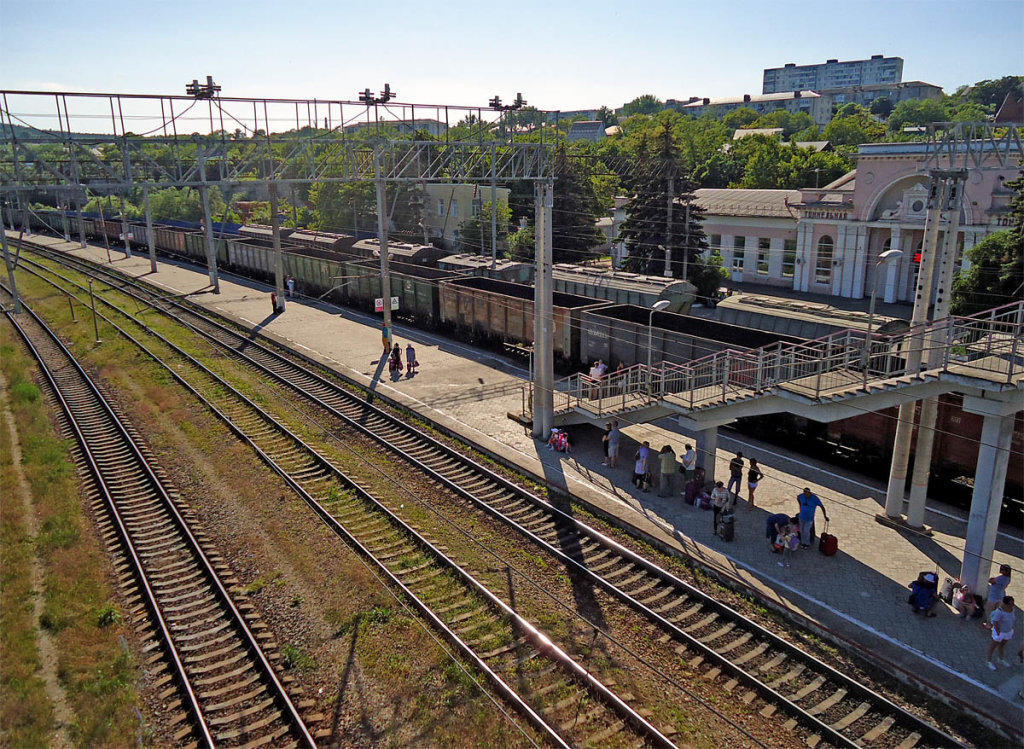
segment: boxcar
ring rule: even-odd
[[[532,277],[533,265],[517,262],[505,259],[499,259],[493,267],[489,256],[467,253],[446,256],[438,260],[438,269],[455,272],[468,276],[479,276],[512,282],[523,283],[529,282]]]
[[[400,262],[390,262],[389,267],[390,295],[399,298],[399,309],[393,313],[396,317],[413,321],[422,326],[432,328],[437,327],[441,319],[440,308],[440,283],[458,278],[456,274],[438,269]],[[343,266],[349,292],[347,299],[350,304],[370,311],[374,311],[374,300],[382,297],[379,263],[372,260],[347,261]]]
[[[613,304],[627,304],[650,308],[656,301],[667,300],[672,303],[667,309],[672,312],[687,313],[695,298],[696,288],[688,281],[656,276],[650,276],[566,263],[553,265],[554,290],[563,292],[607,300]]]
[[[247,224],[242,226],[238,230],[238,234],[244,237],[257,240],[271,244],[273,239],[272,226]],[[296,230],[286,227],[281,226],[279,230],[280,236],[282,240],[287,238]]]
[[[581,358],[585,363],[600,359],[615,367],[621,361],[628,366],[647,362],[648,342],[648,321],[654,319],[650,334],[652,363],[656,365],[662,362],[681,364],[727,349],[747,350],[780,342],[797,344],[801,340],[795,337],[736,326],[687,315],[659,311],[652,314],[650,309],[631,305],[616,305],[585,311],[581,321]]]
[[[532,344],[534,337],[534,287],[478,277],[457,279],[441,282],[441,316],[444,326],[454,333],[468,335],[470,339],[485,342],[507,342]],[[580,333],[582,316],[585,311],[605,306],[605,302],[591,298],[555,292],[553,296],[553,347],[563,366],[577,366],[580,361]]]
[[[288,242],[293,245],[328,252],[348,252],[356,241],[354,236],[328,232],[317,232],[296,230],[288,236]]]

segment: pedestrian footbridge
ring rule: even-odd
[[[953,391],[1015,400],[1024,408],[1018,394],[1024,384],[1024,301],[968,317],[950,317],[917,326],[895,336],[852,329],[800,344],[778,344],[754,350],[725,350],[685,364],[663,363],[649,368],[641,364],[599,379],[578,373],[555,383],[554,410],[555,424],[592,423],[600,425],[612,417],[635,423],[672,415],[683,417],[694,429],[726,423],[740,417],[789,412],[825,423]]]

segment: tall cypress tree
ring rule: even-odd
[[[620,230],[619,240],[625,242],[627,250],[626,268],[635,273],[664,274],[667,250],[671,250],[671,276],[682,277],[684,254],[691,265],[708,246],[702,225],[703,210],[692,202],[695,185],[690,175],[681,169],[679,154],[669,127],[663,127],[654,133],[653,142],[642,142],[638,158],[637,175],[632,181],[632,196],[626,206],[627,217]],[[670,190],[673,197],[671,219],[669,215],[669,200]]]

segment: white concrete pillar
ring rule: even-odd
[[[960,270],[964,271],[968,270],[971,266],[968,256],[968,251],[974,247],[979,240],[979,233],[974,230],[964,230],[964,244],[962,261]]]
[[[811,252],[809,247],[812,233],[810,224],[801,222],[797,229],[797,266],[794,273],[794,290],[804,292],[809,291],[809,277]]]
[[[967,530],[960,579],[974,591],[984,593],[991,568],[1012,438],[1015,414],[985,414],[983,422],[981,440]],[[965,397],[965,411],[968,402]]]
[[[715,468],[717,452],[718,433],[718,426],[703,429],[697,432],[697,454],[698,452],[697,465],[705,468],[705,478],[707,482],[715,482]]]
[[[852,285],[851,294],[852,298],[861,299],[865,297],[866,279],[866,272],[868,261],[868,238],[869,232],[868,227],[859,224],[856,228],[855,251],[852,270]],[[874,283],[878,284],[878,279],[874,279]]]
[[[733,236],[729,235],[723,234],[721,240],[721,245],[719,250],[723,260],[723,267],[728,270],[731,276],[733,253]]]
[[[785,239],[781,238],[771,238],[770,242],[769,259],[769,266],[768,279],[773,280],[782,280],[782,265]]]
[[[883,301],[888,304],[895,303],[897,298],[899,275],[905,269],[908,259],[905,252],[903,257],[896,263],[886,265],[886,272]],[[891,232],[890,249],[901,249],[902,234],[900,226],[893,226]]]
[[[835,243],[833,249],[831,294],[835,296],[849,297],[848,291],[844,291],[843,277],[847,262],[846,253],[848,226],[843,222],[836,227]]]

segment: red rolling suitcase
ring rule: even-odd
[[[826,520],[825,528],[820,537],[819,544],[819,551],[826,556],[832,556],[836,554],[838,550],[838,540],[836,536],[828,533],[828,523]]]

